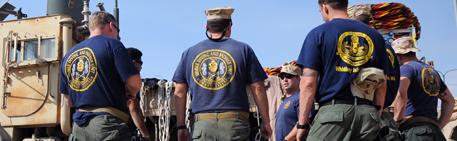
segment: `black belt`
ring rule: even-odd
[[[380,106],[378,105],[375,106],[373,102],[373,101],[367,99],[356,97],[352,98],[346,99],[334,99],[327,101],[319,103],[320,108],[321,107],[329,105],[338,104],[343,104],[356,105],[366,105],[373,106],[377,109],[379,110],[380,108]]]

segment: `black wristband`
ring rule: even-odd
[[[401,120],[395,121],[398,123],[403,121],[403,119],[399,119]]]
[[[177,128],[177,130],[183,129],[187,129],[187,125],[178,125]]]
[[[303,124],[305,125],[301,125],[298,123],[296,125],[298,130],[299,129],[310,129],[310,127],[309,123]]]

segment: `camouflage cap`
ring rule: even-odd
[[[228,7],[216,7],[214,8],[208,9],[204,11],[207,17],[207,20],[222,19],[231,19],[231,15],[234,11],[234,8]]]
[[[415,52],[420,51],[422,50],[415,47],[413,39],[410,37],[402,37],[397,39],[392,43],[392,47],[394,50],[396,54],[405,54],[411,52]]]
[[[361,5],[350,7],[347,9],[348,14],[351,19],[353,19],[358,16],[364,14],[370,14],[371,9],[371,5],[365,4],[367,5]]]
[[[282,66],[282,68],[279,74],[277,75],[280,76],[283,74],[286,73],[294,75],[301,76],[301,69],[298,67],[294,65],[288,63],[284,63]]]
[[[350,86],[352,94],[354,96],[370,100],[373,100],[374,94],[376,89],[383,84],[386,80],[384,76],[383,70],[377,68],[371,67],[367,68],[365,68],[360,71],[356,78],[352,81]]]

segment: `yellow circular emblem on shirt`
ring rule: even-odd
[[[289,101],[284,105],[284,109],[287,109],[290,105],[290,101]]]
[[[203,52],[196,56],[192,64],[192,76],[196,84],[206,89],[211,90],[217,90],[225,87],[232,81],[235,76],[236,69],[236,65],[235,61],[229,53],[225,51],[217,49],[210,49],[212,50],[207,50]]]
[[[422,71],[422,85],[425,92],[431,96],[436,96],[439,94],[440,90],[440,79],[439,75],[434,69],[430,68],[424,68]]]
[[[339,37],[337,45],[337,53],[343,61],[352,66],[360,66],[364,64],[370,60],[368,59],[372,59],[373,47],[373,43],[370,37],[364,33],[360,32],[345,32]]]
[[[65,63],[65,74],[67,78],[68,82],[68,84],[72,90],[81,92],[87,90],[94,82],[97,77],[98,74],[97,69],[97,62],[95,56],[93,52],[90,48],[86,47],[85,48],[79,49],[75,51],[71,54],[68,57]]]
[[[388,57],[393,67],[395,68],[394,64],[395,58],[391,50],[387,49],[386,49],[389,56]]]

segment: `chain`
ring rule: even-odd
[[[191,111],[190,107],[191,101],[191,93],[189,89],[187,93],[186,108],[186,113],[185,124],[189,130],[190,128],[191,130],[190,125]],[[190,133],[190,130],[189,131]]]
[[[168,141],[169,139],[169,133],[170,113],[170,97],[173,87],[173,82],[167,82],[162,80],[160,81],[159,82],[159,86],[161,86],[158,90],[158,97],[159,117],[158,123],[159,129],[159,140],[162,141]],[[165,92],[164,90],[165,88]]]

